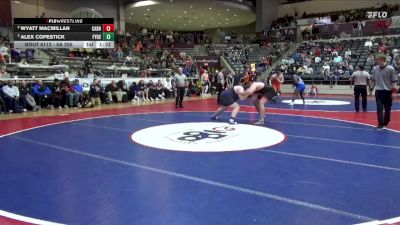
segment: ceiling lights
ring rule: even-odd
[[[134,3],[133,3],[131,7],[141,7],[155,5],[160,4],[160,2],[151,0],[144,0],[146,1],[141,1]],[[172,0],[171,1],[172,3]]]

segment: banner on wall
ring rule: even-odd
[[[193,59],[195,63],[199,66],[209,65],[207,66],[209,67],[219,67],[220,65],[220,56],[194,56]]]

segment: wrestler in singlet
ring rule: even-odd
[[[271,79],[270,79],[272,87],[275,89],[276,93],[282,94],[281,93],[281,85],[284,81],[284,78],[281,72],[279,70],[278,73],[271,76]]]

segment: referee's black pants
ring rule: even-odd
[[[182,103],[184,98],[185,88],[186,87],[177,87],[176,100],[176,107],[182,107]]]
[[[391,114],[392,100],[392,95],[391,91],[383,90],[376,90],[375,94],[377,107],[378,125],[381,126],[388,126],[388,125],[390,121]]]
[[[362,107],[363,111],[366,111],[367,109],[367,86],[365,85],[357,85],[354,87],[355,105],[355,109],[358,113],[359,109],[360,103],[360,95],[362,99]]]
[[[219,98],[220,94],[224,91],[224,85],[220,83],[218,83],[217,86],[218,95],[217,100],[218,105],[220,102],[219,103]]]

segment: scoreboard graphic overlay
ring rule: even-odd
[[[101,49],[114,48],[114,32],[115,30],[113,18],[33,18],[14,18],[14,47],[17,48],[97,48]]]

